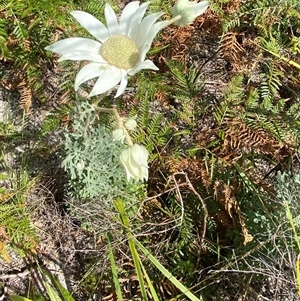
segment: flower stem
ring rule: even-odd
[[[123,121],[118,112],[116,108],[116,104],[115,106],[114,104],[112,110],[115,117],[117,121],[119,129],[123,129],[123,130],[125,134],[125,138],[128,145],[129,146],[133,146],[133,143],[131,138],[125,126],[124,125]]]
[[[104,108],[100,107],[102,108],[98,107],[96,109],[101,112],[107,113],[111,113],[114,114],[113,109],[111,108]]]
[[[174,23],[182,18],[182,16],[180,15],[178,15],[174,17],[170,20],[168,21],[162,21],[165,23],[163,24],[161,29],[162,29]]]
[[[133,143],[131,138],[125,126],[124,125],[122,117],[121,118],[116,108],[116,105],[113,105],[113,108],[101,108],[97,107],[96,109],[100,111],[101,112],[109,113],[113,113],[115,117],[119,128],[123,130],[125,134],[125,138],[128,145],[129,146],[133,146]]]

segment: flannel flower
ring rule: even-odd
[[[145,60],[146,55],[150,48],[153,40],[156,35],[165,25],[167,21],[156,22],[159,17],[163,15],[163,12],[154,13],[143,18],[150,2],[146,2],[139,5],[139,1],[133,1],[126,5],[122,12],[119,21],[110,4],[106,4],[104,9],[107,27],[101,22],[93,16],[86,12],[80,11],[74,11],[70,13],[97,41],[87,38],[79,37],[75,37],[64,39],[46,47],[47,50],[57,53],[61,55],[59,61],[70,60],[89,61],[77,74],[75,81],[76,92],[81,84],[93,78],[98,78],[93,87],[89,95],[89,97],[106,93],[118,85],[118,89],[115,97],[120,96],[126,88],[128,81],[128,77],[143,69],[159,70],[151,60]]]
[[[208,7],[210,3],[209,1],[202,1],[198,3],[196,1],[182,0],[178,0],[176,4],[173,6],[172,11],[173,17],[176,18],[177,16],[180,17],[174,24],[180,26],[186,26],[190,24],[200,15],[204,13],[204,12]]]
[[[124,167],[126,171],[127,177],[127,181],[129,181],[132,177],[135,181],[139,181],[148,180],[148,162],[147,164],[149,154],[147,150],[144,146],[136,144],[135,144],[131,146],[121,152],[120,160]]]

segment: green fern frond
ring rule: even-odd
[[[263,74],[263,78],[260,87],[260,92],[264,102],[264,106],[266,109],[270,108],[273,104],[275,99],[274,98],[281,85],[281,79],[282,73],[277,70],[273,63],[269,62],[271,63],[266,63],[267,71],[267,72]]]
[[[261,43],[264,48],[271,52],[278,53],[280,53],[281,46],[275,38],[271,36],[272,37],[264,38],[260,38]]]
[[[172,93],[174,97],[174,94],[180,95],[183,97],[188,97],[191,99],[195,97],[201,90],[204,84],[204,83],[199,81],[202,74],[197,70],[195,66],[191,66],[187,68],[183,62],[178,61],[174,61],[168,60],[167,64],[173,76],[174,80],[172,84]]]
[[[165,145],[170,133],[171,129],[170,125],[162,114],[152,110],[153,102],[158,88],[164,84],[159,77],[153,77],[153,80],[149,81],[145,76],[141,75],[139,79],[138,86],[137,97],[139,101],[139,105],[138,108],[132,110],[130,113],[131,117],[136,114],[138,115],[138,128],[132,135],[136,143],[142,143],[151,151],[161,146]]]
[[[290,7],[288,11],[287,12],[287,17],[290,18],[290,17],[294,18],[298,18],[299,21],[300,15],[299,10],[300,8],[298,0],[297,2],[298,3],[293,5],[296,7]]]
[[[10,244],[16,247],[20,252],[25,251],[33,250],[36,246],[37,240],[37,236],[30,222],[29,218],[24,211],[23,207],[12,203],[8,204],[2,204],[0,207],[0,226],[6,229],[6,232],[10,240]]]
[[[0,12],[4,11],[7,7],[8,6],[8,2],[5,0],[1,0],[0,5]]]
[[[28,37],[29,36],[28,31],[26,27],[26,24],[23,24],[25,23],[19,20],[15,20],[14,25],[14,31],[13,29],[12,34],[20,41],[25,41]]]
[[[148,124],[150,117],[150,101],[147,94],[145,94],[145,98],[144,96],[140,101],[139,108],[139,114],[138,112],[139,118],[139,123],[141,127],[146,127]]]
[[[236,104],[240,103],[241,99],[244,97],[244,93],[243,80],[244,79],[243,75],[236,75],[231,81],[225,93],[225,98],[227,102],[233,105]]]
[[[244,93],[243,82],[243,75],[239,75],[235,77],[234,77],[229,84],[227,89],[225,92],[224,99],[220,104],[220,105],[216,107],[214,114],[217,121],[220,125],[225,119],[232,119],[240,113],[236,110],[236,106],[240,104],[242,101],[244,97],[245,91]]]
[[[231,17],[229,18],[225,18],[223,25],[222,24],[223,30],[223,34],[225,34],[236,29],[237,28],[241,27],[240,26],[241,20],[240,22],[240,17],[236,16]]]
[[[168,66],[173,76],[177,82],[178,86],[182,88],[187,90],[189,88],[189,84],[185,74],[185,65],[183,62],[177,61],[171,61],[171,60],[167,62],[167,66]]]
[[[276,122],[276,120],[270,120],[267,116],[259,115],[256,120],[254,118],[251,123],[249,118],[247,124],[253,129],[261,130],[262,129],[266,130],[268,133],[272,134],[272,136],[277,138],[280,142],[285,140],[286,129],[282,128],[282,124],[280,122]]]
[[[175,3],[171,0],[152,0],[150,3],[149,9],[149,13],[152,13],[160,11],[164,11],[169,13],[169,14],[171,13],[171,9],[174,4]]]
[[[6,43],[8,36],[7,26],[8,24],[7,20],[3,19],[0,19],[0,57],[7,58],[10,56],[10,52],[6,45]]]
[[[252,111],[258,108],[259,104],[259,93],[258,89],[254,88],[251,88],[247,96],[245,103],[246,108],[250,111]]]
[[[148,126],[142,128],[140,125],[139,129],[132,134],[133,138],[136,143],[141,143],[146,146],[149,151],[153,151],[157,148],[164,146],[166,143],[171,130],[170,126],[166,121],[164,125],[163,124],[164,117],[161,114],[157,113],[152,115],[150,119],[148,120],[149,122]]]
[[[218,15],[222,15],[224,14],[223,9],[223,7],[222,6],[227,3],[231,1],[229,0],[219,0],[219,1],[211,3],[210,8],[213,12],[220,14]]]

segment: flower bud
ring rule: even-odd
[[[143,146],[137,144],[133,144],[135,145],[131,146],[122,152],[120,156],[120,160],[123,165],[125,168],[127,176],[127,181],[129,181],[132,177],[135,181],[139,181],[148,180],[148,162],[147,164],[149,154],[146,148]]]
[[[76,166],[79,171],[82,171],[84,169],[85,165],[84,161],[81,159],[80,162],[78,162]]]
[[[126,124],[124,124],[127,130],[131,130],[131,131],[135,130],[136,126],[137,126],[137,122],[136,122],[135,118],[130,118],[124,123]]]
[[[120,129],[115,129],[112,133],[113,142],[114,141],[121,141],[119,142],[123,143],[125,139],[125,134],[124,130],[119,128]]]
[[[176,25],[183,26],[185,26],[191,24],[194,20],[206,10],[209,5],[210,1],[204,1],[197,3],[196,1],[182,0],[178,0],[176,4],[173,6],[172,11],[173,17],[180,16],[182,17],[177,21],[173,23]]]

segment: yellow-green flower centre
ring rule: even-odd
[[[101,48],[101,54],[104,59],[109,63],[119,68],[125,69],[129,69],[133,68],[136,64],[138,60],[139,55],[139,51],[134,41],[130,38],[126,36],[118,34],[111,36],[108,40],[104,42]]]

